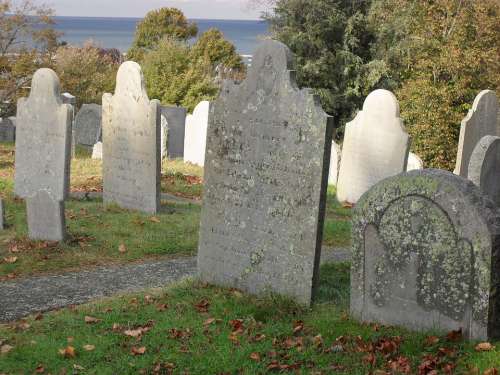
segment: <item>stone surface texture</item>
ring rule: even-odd
[[[304,304],[310,303],[317,280],[319,266],[330,151],[332,142],[333,124],[309,89],[298,90],[291,70],[293,58],[290,49],[278,42],[269,40],[262,43],[255,53],[252,65],[245,80],[238,85],[225,80],[220,96],[210,107],[205,170],[205,187],[201,220],[198,260],[199,277],[204,281],[256,293],[274,292],[291,297]]]
[[[102,106],[95,104],[84,104],[76,115],[74,128],[75,134],[75,144],[91,147],[96,143],[102,140]]]
[[[366,98],[363,107],[354,120],[346,125],[337,189],[337,197],[340,202],[356,203],[360,197],[374,185],[383,179],[404,172],[407,166],[410,143],[410,139],[400,118],[399,104],[394,94],[386,90],[375,90]]]
[[[458,149],[456,167],[454,173],[463,177],[467,178],[469,164],[472,153],[479,141],[485,136],[489,135],[496,136],[500,136],[498,128],[498,122],[499,105],[497,97],[494,91],[488,90],[484,90],[478,94],[474,101],[472,108],[462,122],[461,125]]]
[[[408,157],[408,161],[406,171],[419,170],[425,169],[424,168],[424,164],[421,158],[417,155],[411,152],[410,152]]]
[[[500,295],[495,292],[500,286],[500,224],[499,213],[491,200],[483,195],[473,183],[446,171],[429,169],[420,171],[414,171],[384,180],[375,186],[361,198],[356,207],[353,219],[353,232],[351,283],[351,315],[363,321],[402,326],[417,330],[437,330],[448,331],[462,328],[466,336],[472,339],[500,338]]]
[[[187,115],[186,120],[186,126],[184,144],[184,161],[204,167],[205,158],[206,144],[208,121],[210,102],[206,101],[201,101],[195,108],[192,115]]]
[[[166,145],[167,155],[169,159],[183,158],[184,154],[185,122],[186,124],[186,109],[182,107],[162,106],[161,109],[161,114],[165,117],[167,125],[167,134]]]
[[[15,141],[15,137],[16,131],[15,124],[12,120],[11,118],[2,118],[4,119],[0,119],[0,142],[13,142]]]
[[[330,159],[329,182],[330,185],[337,185],[339,169],[341,158],[341,150],[340,146],[336,143],[332,141],[331,155]]]
[[[102,160],[102,152],[103,146],[102,142],[96,142],[98,143],[94,144],[92,151],[92,159],[98,160]]]
[[[150,101],[146,92],[143,74],[139,65],[131,60],[121,65],[117,75],[117,82],[114,95],[104,93],[102,114],[103,128],[103,199],[105,203],[115,203],[121,207],[151,213],[157,212],[160,204],[160,109],[159,102],[155,100]]]
[[[22,98],[18,101],[17,114],[15,171],[15,193],[22,198],[34,197],[39,191],[44,190],[50,193],[52,199],[60,201],[65,200],[69,189],[72,112],[72,106],[62,103],[59,88],[59,80],[56,74],[50,69],[40,69],[34,75],[30,94],[28,98]]]
[[[496,205],[500,207],[500,137],[494,136],[485,136],[479,141],[471,155],[468,170],[468,179],[478,186],[484,194],[490,197]]]
[[[37,194],[26,199],[26,203],[28,226],[29,238],[33,240],[58,241],[64,240],[66,236],[66,231],[64,205],[64,201],[53,198],[49,192],[45,190],[40,190]]]

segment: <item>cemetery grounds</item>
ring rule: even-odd
[[[462,340],[460,332],[416,334],[399,328],[359,324],[349,318],[349,263],[322,265],[320,286],[314,307],[306,308],[281,297],[273,296],[253,297],[235,290],[223,289],[188,280],[160,289],[114,297],[45,314],[39,314],[8,324],[0,325],[0,374],[35,373],[60,373],[105,374],[109,373],[178,374],[252,374],[269,372],[315,374],[497,374],[500,367],[500,343],[470,343]],[[203,188],[202,169],[179,161],[164,161],[162,168],[162,192],[167,194],[159,214],[151,216],[110,206],[103,207],[101,199],[83,193],[102,191],[101,161],[91,160],[87,153],[79,148],[71,167],[71,191],[80,195],[66,202],[66,216],[70,238],[62,244],[28,241],[24,203],[13,196],[14,145],[3,143],[0,148],[0,195],[5,201],[8,223],[13,224],[0,234],[0,283],[43,274],[49,274],[157,259],[194,256],[197,248],[201,197]],[[327,248],[348,248],[350,240],[350,208],[340,206],[335,199],[335,190],[329,188],[323,245]]]

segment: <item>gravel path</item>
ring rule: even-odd
[[[161,287],[171,283],[196,274],[196,257],[163,260],[138,264],[102,267],[86,271],[56,275],[42,276],[0,283],[0,322],[6,322],[18,319],[37,312],[42,312],[56,309],[71,305],[81,304],[96,299],[120,293],[138,291],[150,288]],[[329,262],[341,262],[350,260],[349,249],[332,249],[324,248],[322,254],[322,263]]]

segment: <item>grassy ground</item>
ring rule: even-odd
[[[17,277],[113,263],[124,263],[162,256],[193,255],[197,249],[200,207],[195,205],[163,203],[161,212],[153,217],[114,207],[103,207],[101,200],[79,201],[70,199],[66,204],[66,214],[70,239],[62,244],[28,241],[27,235],[24,201],[13,198],[14,159],[14,145],[2,143],[0,147],[0,196],[4,198],[9,226],[6,231],[0,232],[0,280],[11,279]],[[202,189],[202,168],[175,160],[164,161],[162,168],[162,192],[188,198],[201,199]],[[334,188],[328,191],[328,206],[325,225],[324,245],[341,247],[348,246],[350,241],[350,209],[343,208],[336,202]],[[71,167],[71,191],[102,191],[102,162],[90,159],[87,151],[79,148]]]
[[[281,298],[271,297],[259,298],[248,296],[238,291],[207,286],[194,281],[185,282],[168,289],[151,291],[147,293],[121,296],[78,307],[29,318],[0,328],[0,373],[11,374],[43,373],[60,374],[260,374],[269,373],[320,374],[433,374],[496,374],[494,367],[500,367],[500,343],[496,343],[497,349],[476,351],[476,343],[463,342],[458,334],[439,335],[410,333],[402,329],[372,325],[362,325],[350,319],[346,313],[349,287],[348,265],[323,265],[320,290],[318,301],[310,310]]]

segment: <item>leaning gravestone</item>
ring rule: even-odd
[[[192,115],[188,115],[186,118],[186,126],[184,144],[184,161],[204,167],[205,158],[208,119],[210,102],[206,101],[201,101],[195,108]]]
[[[83,104],[75,119],[75,144],[82,145],[91,148],[93,145],[102,140],[102,106],[95,104]]]
[[[354,120],[346,125],[343,148],[337,187],[337,197],[340,202],[356,203],[360,197],[374,185],[383,179],[406,171],[410,142],[410,138],[406,132],[400,117],[399,104],[394,94],[385,90],[376,90],[367,97],[364,103],[363,110],[359,112]]]
[[[15,136],[16,132],[15,123],[12,119],[13,118],[3,118],[5,119],[0,119],[0,142],[14,142],[15,140]]]
[[[424,169],[424,165],[422,159],[417,155],[411,152],[410,152],[408,157],[408,161],[406,171],[419,170]]]
[[[356,207],[353,219],[353,248],[351,278],[351,312],[354,317],[363,321],[402,326],[417,330],[439,330],[448,331],[462,328],[466,336],[472,339],[500,338],[500,295],[495,292],[500,286],[500,217],[492,201],[485,197],[473,183],[446,171],[430,170],[414,171],[384,180],[375,186],[361,198]]]
[[[341,150],[340,146],[336,143],[332,141],[331,155],[330,159],[329,182],[330,185],[337,185],[339,168],[340,163],[341,159]]]
[[[199,276],[206,282],[237,288],[251,293],[274,292],[289,296],[309,305],[317,281],[321,244],[330,151],[333,129],[332,124],[309,89],[299,90],[289,69],[292,63],[292,52],[284,45],[275,41],[265,41],[257,50],[247,77],[240,85],[225,81],[219,98],[211,104],[207,140],[205,171],[205,188],[201,222],[198,261]]]
[[[166,118],[167,128],[166,150],[168,158],[174,159],[177,158],[183,158],[184,154],[185,123],[186,119],[186,109],[181,107],[161,107],[161,114]]]
[[[494,91],[488,90],[483,90],[475,99],[472,108],[466,117],[462,122],[461,126],[455,172],[454,173],[463,177],[467,178],[468,169],[471,155],[474,149],[481,138],[487,135],[499,136],[498,123],[499,103]]]
[[[479,187],[484,194],[488,196],[494,201],[496,205],[500,207],[500,137],[492,136],[485,136],[479,141],[471,155],[469,164],[468,175],[468,179],[472,181],[475,185]]]
[[[64,202],[68,194],[69,187],[72,111],[71,105],[61,103],[59,80],[56,74],[50,69],[39,69],[33,77],[31,91],[28,98],[22,98],[18,101],[15,170],[15,194],[27,200],[27,210],[29,235],[31,239],[59,241],[64,239],[65,233]]]
[[[160,203],[160,121],[159,102],[155,100],[150,101],[146,92],[143,75],[140,67],[136,62],[128,61],[121,65],[117,75],[116,87],[114,95],[104,93],[102,114],[103,130],[103,199],[105,203],[115,203],[124,208],[133,209],[150,213],[157,213]]]

